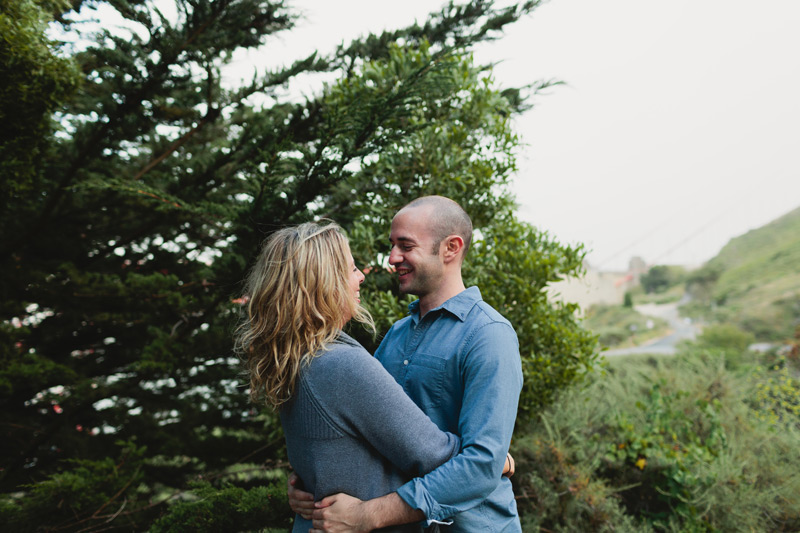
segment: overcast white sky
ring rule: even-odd
[[[509,28],[504,39],[476,50],[479,62],[500,61],[494,76],[502,86],[523,85],[539,79],[559,78],[567,83],[536,99],[536,107],[517,120],[517,129],[526,143],[515,185],[523,218],[567,243],[585,242],[590,263],[605,270],[626,268],[630,256],[639,255],[649,263],[698,264],[714,256],[729,239],[762,225],[800,205],[800,0],[767,0],[752,2],[739,0],[553,0]],[[435,0],[293,0],[307,16],[294,31],[244,60],[258,64],[287,63],[316,49],[325,51],[360,34],[406,25],[441,5]]]

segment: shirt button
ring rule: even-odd
[[[403,361],[404,366],[405,365],[408,365],[409,363],[409,362],[407,359]]]

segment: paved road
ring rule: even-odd
[[[603,351],[604,356],[611,356],[637,354],[653,354],[672,355],[676,353],[676,346],[681,340],[694,339],[699,331],[699,327],[694,324],[689,320],[679,316],[678,306],[685,301],[666,304],[648,304],[635,306],[636,310],[645,315],[665,319],[669,324],[671,332],[666,336],[652,340],[642,346]]]

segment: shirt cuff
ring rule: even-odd
[[[412,509],[420,509],[424,514],[427,520],[427,526],[433,523],[446,524],[452,524],[452,520],[446,520],[456,515],[458,511],[454,508],[449,506],[439,504],[430,494],[423,485],[420,478],[416,478],[397,489],[397,493]]]

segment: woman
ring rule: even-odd
[[[341,492],[366,500],[392,492],[408,480],[434,469],[459,452],[459,438],[439,430],[374,358],[341,329],[352,318],[375,329],[369,314],[360,304],[359,287],[365,277],[355,265],[345,236],[337,225],[308,223],[275,232],[266,242],[247,280],[247,320],[239,329],[237,342],[249,370],[251,397],[279,409],[290,462],[316,500]],[[307,532],[312,526],[311,521],[296,515],[293,532]],[[419,525],[409,524],[390,531],[422,531]]]

